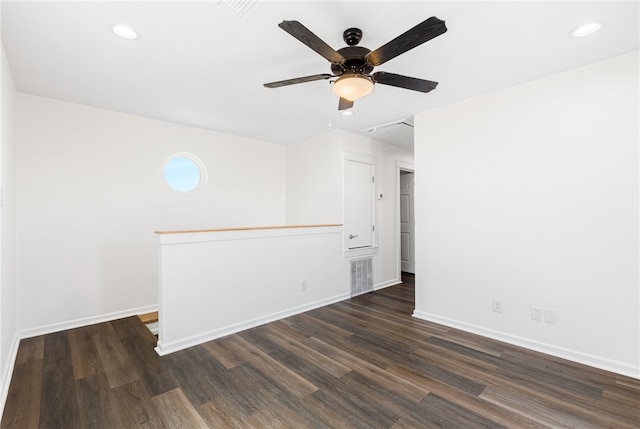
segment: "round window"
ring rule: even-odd
[[[174,190],[180,192],[190,192],[201,188],[206,183],[206,172],[204,166],[200,160],[192,154],[186,153],[177,153],[168,158],[163,167],[163,175],[166,183]]]

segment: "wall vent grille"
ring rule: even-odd
[[[373,280],[372,257],[356,259],[350,260],[350,292],[352,297],[369,292],[373,291]]]

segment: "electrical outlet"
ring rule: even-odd
[[[502,300],[496,299],[494,298],[492,301],[492,308],[493,312],[502,313],[503,311],[503,304]]]
[[[556,319],[555,310],[549,309],[544,309],[544,321],[551,324],[554,324]]]
[[[531,307],[531,320],[537,321],[541,321],[542,319],[543,313],[543,309],[538,307]]]
[[[300,288],[301,291],[305,291],[307,288],[307,281],[306,279],[302,279],[301,281]]]

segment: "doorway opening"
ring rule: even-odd
[[[400,276],[403,280],[406,274],[415,275],[415,227],[414,204],[414,171],[406,168],[398,168],[399,198],[399,206],[398,210],[399,220],[399,236],[398,240],[399,248],[398,254],[399,260]]]

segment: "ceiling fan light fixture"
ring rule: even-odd
[[[355,101],[362,97],[364,97],[372,91],[374,83],[371,79],[363,75],[353,74],[343,75],[336,80],[333,85],[333,92],[340,97],[350,101]]]

